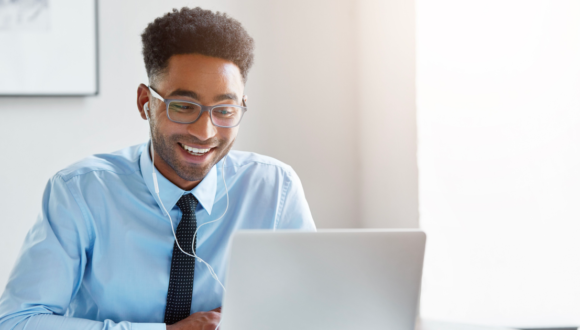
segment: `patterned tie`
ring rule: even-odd
[[[171,267],[169,284],[164,322],[169,325],[173,324],[189,316],[191,307],[194,275],[195,262],[194,258],[183,253],[177,245],[175,241],[174,246]],[[194,233],[197,227],[195,211],[198,201],[192,194],[186,194],[181,197],[177,203],[177,205],[182,212],[182,218],[177,228],[176,235],[178,241],[182,249],[186,252],[192,254],[192,242]]]

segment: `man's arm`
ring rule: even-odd
[[[18,330],[30,330],[61,329],[65,330],[69,329],[90,330],[165,330],[166,328],[165,324],[145,323],[138,323],[122,322],[116,323],[109,320],[102,322],[84,319],[67,317],[57,315],[45,314],[42,314],[29,317],[23,321],[19,322],[13,329],[9,324],[0,326],[0,330],[4,328]]]
[[[74,329],[127,330],[152,329],[165,330],[165,324],[143,324],[124,322],[117,323],[107,320],[103,322],[67,317],[63,316],[80,288],[86,265],[93,243],[92,230],[88,225],[86,217],[67,185],[60,176],[56,176],[49,181],[45,191],[42,203],[42,209],[37,221],[27,235],[18,260],[11,274],[5,290],[0,299],[0,330],[24,329],[63,330]]]
[[[221,317],[221,307],[220,307],[208,312],[199,312],[192,314],[188,317],[172,325],[167,325],[167,330],[215,330],[220,323]]]

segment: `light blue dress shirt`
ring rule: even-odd
[[[164,318],[174,240],[170,224],[155,193],[152,176],[153,167],[146,143],[109,154],[95,155],[79,162],[56,174],[48,183],[42,201],[42,211],[26,238],[20,255],[0,300],[0,330],[17,329],[76,329],[102,329],[165,330]],[[238,229],[291,229],[316,230],[299,178],[290,166],[271,158],[248,152],[231,151],[225,161],[225,176],[230,198],[228,211],[220,221],[200,227],[204,223],[220,218],[226,208],[226,197],[222,175],[222,160],[212,168],[206,177],[190,192],[182,190],[157,172],[161,200],[172,216],[175,230],[181,218],[181,212],[176,204],[181,196],[191,192],[199,201],[196,213],[198,227],[197,254],[212,266],[220,279],[224,281],[229,236]],[[206,266],[196,260],[191,312],[207,311],[221,306],[223,289],[211,276]]]

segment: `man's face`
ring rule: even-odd
[[[227,154],[233,145],[238,132],[238,127],[230,128],[224,128],[213,126],[210,116],[206,111],[196,122],[189,124],[181,124],[170,121],[167,116],[165,103],[151,96],[148,90],[144,91],[145,86],[141,85],[139,89],[138,103],[149,101],[153,145],[155,153],[155,164],[158,170],[171,181],[183,189],[193,188],[199,181],[203,179],[214,165]],[[156,79],[152,87],[165,99],[178,99],[197,103],[208,106],[220,104],[230,104],[241,105],[242,101],[244,86],[239,68],[231,62],[222,59],[195,54],[184,54],[171,56],[166,72]]]

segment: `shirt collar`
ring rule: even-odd
[[[169,211],[174,207],[183,194],[192,193],[206,212],[211,215],[217,189],[217,172],[215,164],[210,171],[196,187],[189,191],[183,190],[171,182],[166,178],[155,168],[154,170],[157,175],[157,179],[159,188],[159,195],[164,206]],[[149,143],[145,143],[142,147],[140,159],[140,163],[141,173],[146,185],[161,209],[163,209],[156,193],[152,175],[153,165],[150,155]]]

